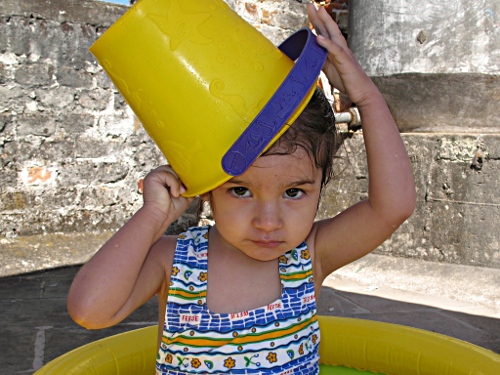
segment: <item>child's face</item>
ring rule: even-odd
[[[322,171],[315,167],[306,151],[299,147],[292,155],[268,155],[259,157],[245,173],[234,178],[212,191],[210,199],[217,230],[221,236],[225,245],[235,247],[253,259],[267,261],[275,259],[287,251],[294,248],[304,241],[310,232],[317,209],[321,188]]]

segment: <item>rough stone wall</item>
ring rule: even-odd
[[[58,232],[80,232],[112,230],[117,228],[138,209],[141,203],[140,181],[149,170],[165,162],[165,160],[106,75],[87,49],[107,27],[126,11],[127,7],[98,1],[56,0],[3,0],[0,10],[0,215],[0,237],[9,237]],[[229,4],[274,42],[278,43],[295,30],[307,24],[303,6],[277,1],[248,1],[230,0]],[[181,219],[180,225],[196,218],[194,206],[190,213]]]
[[[500,268],[500,250],[498,232],[498,219],[500,215],[499,193],[500,189],[500,135],[490,134],[457,134],[403,133],[402,136],[412,163],[417,187],[417,207],[412,217],[397,230],[392,237],[378,248],[376,252],[382,254],[433,261]],[[328,186],[318,212],[319,219],[337,214],[343,208],[353,204],[367,197],[368,181],[365,152],[361,134],[355,134],[346,144],[342,157],[337,163],[341,175]],[[356,235],[357,228],[353,227],[349,235]]]
[[[256,28],[271,41],[276,45],[282,42],[293,32],[308,25],[308,23],[305,12],[305,6],[292,1],[272,0],[226,0],[226,3],[234,10],[245,20]]]
[[[122,225],[141,204],[140,179],[151,169],[165,161],[87,49],[100,33],[125,11],[126,7],[88,0],[3,0],[0,12],[0,256],[2,252],[31,247],[42,250],[43,246],[28,245],[19,240],[36,234],[75,233],[80,242],[82,233],[112,231]],[[414,167],[418,192],[418,206],[414,216],[397,231],[377,252],[427,260],[500,267],[497,232],[499,203],[499,134],[469,135],[448,132],[439,134],[403,134]],[[319,218],[334,214],[365,197],[367,190],[367,176],[361,134],[357,134],[345,143],[349,164],[339,164],[340,169],[346,167],[340,178],[329,186],[319,210]],[[290,2],[227,0],[230,5],[277,44],[293,31],[306,24],[303,6]],[[193,219],[194,213],[189,213],[180,224]],[[50,257],[55,257],[60,249],[57,245]],[[355,228],[345,235],[357,235]],[[493,101],[484,104],[493,107]]]
[[[124,8],[91,1],[83,2],[58,0],[54,1],[36,2],[36,6],[30,1],[4,1],[0,23],[0,81],[0,144],[2,169],[0,210],[2,217],[0,228],[2,236],[25,235],[41,233],[101,230],[114,228],[124,221],[137,206],[138,201],[137,182],[144,171],[160,162],[161,157],[131,113],[121,97],[87,50],[89,46],[106,27],[123,12]]]

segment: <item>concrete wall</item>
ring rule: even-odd
[[[414,131],[498,133],[500,129],[498,114],[500,95],[500,2],[493,0],[408,1],[396,0],[351,0],[350,5],[349,41],[352,49],[362,65],[373,78],[385,96],[400,128],[405,131]]]
[[[358,60],[383,93],[399,127],[403,131],[415,172],[419,197],[417,212],[392,239],[381,247],[380,252],[429,260],[500,267],[498,232],[500,203],[499,164],[500,117],[498,113],[500,98],[500,2],[492,0],[476,1],[472,0],[428,1],[375,0],[371,1],[351,0],[349,12],[349,43]]]
[[[97,241],[88,241],[89,233],[101,234],[118,228],[141,204],[140,181],[146,172],[165,161],[101,69],[86,49],[127,8],[100,2],[68,0],[3,0],[0,11],[0,261],[3,265],[6,254],[28,258],[42,252],[55,264],[66,256],[76,258],[64,243],[89,245],[94,251]],[[404,134],[417,179],[419,198],[416,214],[378,251],[382,253],[428,260],[500,267],[497,233],[500,189],[497,180],[499,165],[498,134],[460,134],[443,128],[440,134]],[[295,30],[307,24],[303,6],[292,2],[227,0],[229,4],[276,44]],[[339,179],[331,184],[320,207],[319,216],[334,214],[365,196],[367,180],[361,136],[357,134],[345,143],[349,162],[338,166],[347,168]],[[180,227],[194,220],[193,212],[181,220]],[[438,126],[441,122],[430,122],[415,127]],[[492,99],[482,104],[493,108]],[[32,249],[30,255],[23,255],[26,248]],[[345,235],[355,235],[355,228]],[[34,270],[30,264],[25,270]]]
[[[414,215],[395,232],[392,237],[376,250],[380,254],[434,261],[500,268],[500,251],[498,230],[500,214],[500,183],[498,179],[500,172],[500,135],[495,134],[471,135],[443,133],[439,134],[423,133],[402,133],[412,163],[417,187],[417,207]],[[340,208],[353,204],[367,196],[368,180],[365,159],[365,152],[361,134],[357,134],[345,144],[344,159],[338,160],[339,177],[329,185],[319,211],[319,217],[326,217],[336,214]],[[356,235],[357,228],[353,227],[349,235]]]

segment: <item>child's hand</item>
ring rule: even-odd
[[[348,47],[347,43],[338,26],[323,7],[316,8],[314,4],[308,4],[307,9],[309,20],[313,26],[318,36],[316,41],[329,52],[323,70],[332,85],[341,92],[347,94],[352,102],[356,103],[358,106],[362,106],[364,101],[369,98],[371,94],[378,91],[375,86],[363,70]]]
[[[157,168],[150,172],[144,180],[144,208],[145,208],[158,215],[160,219],[170,223],[176,220],[188,207],[193,198],[188,198],[181,196],[186,190],[179,179],[170,166],[166,165]]]

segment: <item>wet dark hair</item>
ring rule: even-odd
[[[309,102],[303,111],[293,123],[291,127],[261,156],[270,155],[285,155],[293,153],[299,147],[303,148],[310,156],[316,167],[322,170],[321,190],[333,178],[334,174],[333,162],[337,152],[342,144],[343,140],[335,125],[335,119],[332,107],[321,88],[317,86]]]
[[[315,166],[322,170],[321,191],[322,193],[325,186],[334,176],[334,159],[336,159],[336,154],[343,142],[344,138],[338,131],[335,125],[335,119],[332,107],[321,88],[317,86],[309,102],[303,111],[293,123],[291,127],[264,153],[260,157],[268,155],[288,155],[293,153],[298,147],[302,147],[310,156]],[[211,192],[209,192],[209,199],[207,203],[200,199],[198,205],[198,218],[203,217],[208,218],[212,215],[210,211],[213,210],[213,202],[211,196]]]

